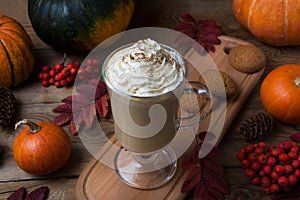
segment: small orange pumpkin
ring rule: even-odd
[[[30,38],[21,24],[16,20],[4,15],[0,15],[0,62],[1,60],[0,69],[0,86],[11,87],[19,84],[27,79],[33,70],[34,66],[34,48],[32,42]]]
[[[262,0],[258,1],[254,0],[233,0],[233,8],[234,14],[236,19],[245,27],[258,39],[270,45],[275,46],[296,45],[300,45],[300,4],[300,0],[274,0],[276,1],[268,0]]]
[[[287,64],[279,67],[270,72],[263,81],[260,90],[260,95],[261,101],[267,113],[268,113],[275,118],[284,123],[291,124],[300,124],[300,65],[296,64]]]
[[[16,128],[23,123],[29,125],[21,131],[16,138],[14,142],[13,149],[13,156],[15,161],[20,168],[29,173],[37,175],[46,175],[51,173],[61,168],[68,161],[71,151],[71,142],[69,137],[65,130],[58,126],[54,124],[47,122],[41,122],[35,123],[29,120],[25,119],[16,124]]]

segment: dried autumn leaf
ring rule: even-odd
[[[290,135],[289,138],[297,141],[300,141],[300,132],[296,132],[296,133]]]
[[[70,128],[69,126],[70,131],[73,136],[77,134],[77,131],[76,126],[73,118],[70,122],[70,126],[69,124]]]
[[[188,158],[183,161],[182,165],[183,169],[191,170],[189,174],[185,179],[184,183],[182,186],[181,191],[187,192],[194,189],[194,198],[197,199],[199,198],[207,200],[224,199],[224,195],[229,194],[229,186],[227,182],[224,177],[225,174],[222,165],[218,162],[217,158],[221,155],[219,150],[215,146],[212,150],[206,157],[199,159],[199,151],[203,143],[204,138],[208,137],[208,140],[213,138],[216,136],[209,132],[200,132],[196,137],[197,144],[194,149],[192,153]],[[195,177],[196,171],[193,171],[199,167],[199,162],[201,167],[201,178]]]
[[[72,104],[72,96],[69,96],[64,98],[60,101],[67,104]]]
[[[206,159],[201,160],[200,163],[210,170],[213,170],[210,172],[217,173],[220,175],[224,175],[224,170],[222,166],[216,159],[211,156],[207,156]]]
[[[109,106],[108,99],[107,95],[105,95],[101,97],[96,101],[96,109],[101,119],[102,118],[106,118],[109,112]]]
[[[57,124],[55,125],[61,126],[69,122],[70,122],[70,121],[73,117],[72,113],[62,113],[56,117],[52,120],[52,123]]]
[[[196,23],[196,21],[191,15],[187,13],[183,13],[181,16],[181,17],[184,21],[189,22]]]
[[[203,181],[201,182],[195,187],[194,192],[194,198],[196,199],[198,199],[202,198],[200,199],[210,200],[211,198],[211,197],[208,192],[208,190],[206,185]]]
[[[66,104],[62,104],[53,109],[53,112],[59,112],[68,113],[72,113],[72,105],[68,103],[64,103]]]
[[[25,188],[23,187],[21,187],[8,197],[7,200],[24,200],[26,198],[27,194],[27,192]]]
[[[89,128],[91,128],[93,123],[96,118],[97,114],[98,114],[100,118],[106,118],[108,115],[110,107],[109,104],[109,97],[107,88],[105,84],[102,80],[98,81],[97,79],[93,79],[88,82],[88,84],[82,85],[76,88],[77,94],[75,95],[69,96],[61,100],[64,104],[60,105],[53,109],[53,111],[61,114],[53,119],[53,123],[57,124],[57,125],[61,126],[69,122],[71,134],[76,135],[80,126],[85,125]]]
[[[201,176],[201,166],[194,166],[190,171],[186,178],[185,179],[181,188],[181,192],[185,193],[191,190],[192,189],[198,184],[202,177]]]
[[[187,35],[199,43],[202,47],[208,51],[215,51],[214,45],[219,45],[221,42],[218,38],[222,33],[220,28],[214,20],[197,20],[187,13],[183,13],[180,17],[183,21],[179,23],[175,26],[175,30],[179,31]]]
[[[191,32],[196,33],[197,31],[196,32],[194,24],[187,23],[183,22],[182,22],[178,24],[177,24],[175,28],[179,31],[179,30],[185,32],[183,33],[187,32]]]
[[[46,200],[48,197],[49,192],[49,188],[47,186],[43,186],[41,187],[36,189],[28,194],[25,200]]]

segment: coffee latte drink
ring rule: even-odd
[[[160,149],[168,144],[174,137],[178,128],[178,117],[179,99],[185,86],[185,63],[180,55],[173,49],[165,45],[156,42],[150,39],[145,39],[134,44],[125,46],[113,52],[106,60],[103,67],[103,76],[109,90],[115,127],[115,133],[118,140],[124,148],[130,151],[138,153],[149,153]]]

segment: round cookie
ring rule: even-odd
[[[228,99],[236,95],[238,91],[238,87],[234,81],[229,75],[224,72],[216,70],[208,70],[204,72],[199,79],[199,82],[207,86],[210,91],[215,95],[221,97],[225,96],[223,95],[225,94],[227,99]],[[225,92],[224,90],[225,87]]]
[[[210,100],[209,99],[209,98],[203,96],[192,94],[185,94],[181,97],[180,101],[180,105],[182,108],[184,110],[190,113],[193,113],[201,111],[208,106],[210,107],[210,103],[209,101],[205,107],[205,103]]]
[[[229,63],[237,70],[241,72],[251,74],[257,72],[266,66],[266,56],[264,52],[259,48],[253,45],[242,45],[234,47],[230,50],[228,58],[229,59]]]

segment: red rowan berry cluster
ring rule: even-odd
[[[83,64],[83,65],[78,71],[78,77],[80,81],[86,82],[90,80],[95,78],[99,78],[99,75],[101,71],[101,67],[96,59],[88,58]]]
[[[241,167],[244,169],[246,175],[251,178],[251,183],[257,185],[262,185],[264,188],[267,194],[277,193],[282,191],[287,192],[293,189],[294,186],[299,182],[300,178],[300,161],[299,148],[296,142],[289,141],[280,142],[277,146],[272,145],[267,147],[267,145],[263,142],[259,142],[254,144],[250,144],[240,149],[237,155],[237,158],[240,162]]]
[[[54,67],[50,67],[46,65],[42,67],[42,72],[38,73],[40,74],[38,75],[42,85],[45,87],[50,87],[48,86],[53,85],[59,88],[72,85],[74,82],[80,66],[80,62],[77,62],[69,63],[65,66],[63,61],[62,63],[58,63],[53,66]]]

